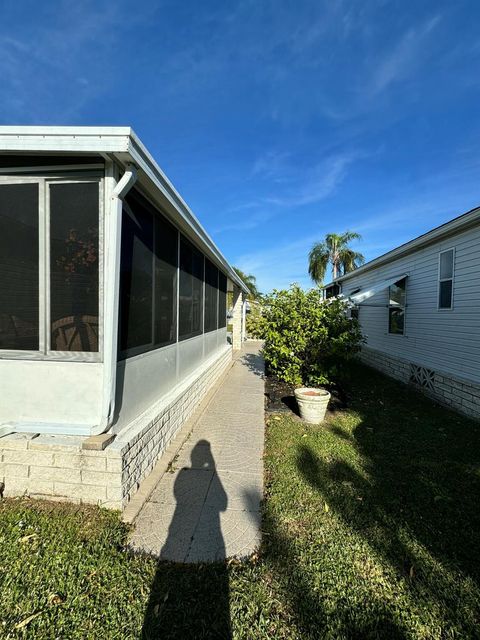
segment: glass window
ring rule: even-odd
[[[192,272],[193,278],[193,292],[192,299],[193,303],[192,320],[192,335],[200,335],[203,331],[203,302],[204,294],[203,290],[204,270],[204,256],[196,250],[193,250]]]
[[[325,298],[328,299],[337,296],[340,292],[340,288],[338,284],[334,284],[329,287],[325,289],[324,290]]]
[[[221,328],[226,327],[227,287],[227,277],[221,272],[219,272],[219,286],[218,309],[218,327]]]
[[[192,326],[192,283],[193,279],[192,274],[192,247],[181,237],[180,245],[179,280],[179,339],[190,337]]]
[[[120,286],[120,347],[121,351],[143,347],[147,350],[152,347],[153,337],[153,214],[131,198],[127,198],[127,203],[124,207],[122,218],[122,236]],[[131,201],[134,211],[128,206]]]
[[[440,280],[448,279],[453,277],[453,249],[444,252],[440,254]]]
[[[0,349],[19,350],[39,350],[39,188],[37,183],[30,184],[0,184]]]
[[[122,218],[122,235],[121,258],[119,347],[122,352],[132,350],[136,354],[144,352],[176,342],[177,322],[177,275],[178,253],[178,231],[156,209],[153,205],[134,189],[127,195]]]
[[[439,254],[439,282],[438,305],[439,309],[453,309],[453,291],[454,269],[454,249],[450,249]]]
[[[162,346],[176,342],[177,286],[178,240],[178,231],[165,220],[157,215],[155,219],[155,316],[154,339],[156,346]]]
[[[207,258],[205,261],[205,324],[204,331],[207,332],[216,330],[218,321],[218,311],[217,307],[218,303],[218,269]]]
[[[98,182],[50,184],[50,299],[51,351],[97,352],[99,348],[98,338],[99,318],[99,186]]]
[[[447,280],[439,282],[439,309],[452,309],[452,304],[453,281],[451,280]]]
[[[180,242],[180,263],[179,300],[179,339],[182,340],[202,333],[203,303],[203,267],[204,259],[202,254],[197,250],[182,236]]]
[[[406,278],[405,278],[389,286],[389,333],[404,335],[406,295]]]

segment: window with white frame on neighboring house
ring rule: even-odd
[[[392,334],[403,335],[405,328],[406,287],[406,277],[389,286],[389,333]]]
[[[444,309],[448,310],[453,308],[453,294],[454,272],[454,266],[455,252],[453,248],[443,251],[439,255],[439,274],[438,297],[438,309]]]

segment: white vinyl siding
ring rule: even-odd
[[[359,287],[365,289],[381,281],[404,273],[408,274],[407,282],[408,294],[406,313],[407,319],[404,336],[388,334],[388,289],[378,293],[361,305],[360,320],[367,346],[390,355],[400,357],[434,370],[440,371],[480,383],[480,227],[476,227],[436,243],[370,271],[354,276],[342,283],[342,293],[346,295]],[[438,313],[439,253],[454,248],[454,308],[448,313]]]

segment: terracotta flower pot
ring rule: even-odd
[[[314,424],[319,424],[324,420],[329,400],[331,396],[329,392],[323,389],[315,388],[299,388],[294,391],[300,413],[301,418],[307,422]]]

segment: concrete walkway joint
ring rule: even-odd
[[[204,410],[170,466],[170,472],[164,473],[137,517],[130,544],[133,549],[154,554],[162,559],[179,562],[208,562],[233,557],[241,558],[251,555],[260,544],[261,504],[263,493],[264,389],[264,362],[259,354],[260,342],[246,342],[241,356],[235,362],[217,390],[208,407]]]

